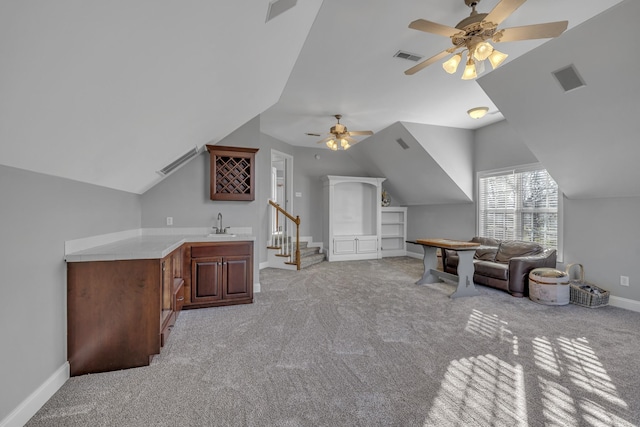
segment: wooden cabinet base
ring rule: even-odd
[[[160,260],[138,260],[68,263],[67,307],[68,311],[68,354],[71,376],[117,370],[148,365],[154,355],[160,353],[160,335],[159,331],[161,266]],[[155,304],[143,303],[156,300]]]
[[[237,242],[199,243],[188,244],[184,251],[185,262],[183,270],[185,274],[185,309],[224,306],[238,304],[249,304],[253,302],[253,241],[239,241]]]

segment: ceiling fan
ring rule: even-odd
[[[346,150],[352,146],[359,142],[351,137],[354,136],[374,135],[372,131],[348,131],[347,127],[339,122],[343,115],[337,114],[333,116],[337,119],[337,124],[331,127],[327,138],[318,141],[318,143],[326,143],[327,147],[334,151],[339,149]],[[320,134],[312,133],[306,133],[310,136],[320,136]]]
[[[556,37],[563,33],[568,25],[568,21],[560,21],[509,28],[498,30],[498,26],[527,0],[502,0],[488,13],[478,13],[475,8],[481,0],[464,0],[466,5],[472,9],[470,16],[459,22],[455,28],[422,19],[415,20],[409,24],[409,28],[444,36],[450,37],[454,46],[441,52],[405,71],[408,76],[417,72],[450,54],[455,54],[442,65],[445,71],[451,74],[455,73],[462,58],[462,54],[467,50],[467,60],[462,79],[467,80],[477,78],[478,68],[483,68],[484,60],[488,58],[494,70],[506,59],[507,55],[494,49],[489,41],[496,43]]]

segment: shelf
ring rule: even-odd
[[[407,207],[381,207],[381,227],[382,231],[381,240],[382,251],[383,257],[388,256],[406,256],[406,219]]]

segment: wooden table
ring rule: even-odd
[[[432,238],[430,239],[418,239],[406,242],[422,245],[424,252],[424,270],[422,278],[415,283],[419,285],[436,282],[441,278],[449,279],[457,283],[457,288],[455,292],[450,295],[451,298],[480,295],[473,281],[474,268],[473,263],[473,258],[475,251],[480,245],[480,243],[459,241],[448,239]],[[456,275],[437,270],[437,247],[442,250],[449,249],[456,250],[459,256],[459,260]]]

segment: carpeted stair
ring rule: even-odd
[[[325,261],[325,254],[320,252],[320,248],[316,247],[308,247],[308,242],[300,242],[300,264],[301,270],[315,264]]]

